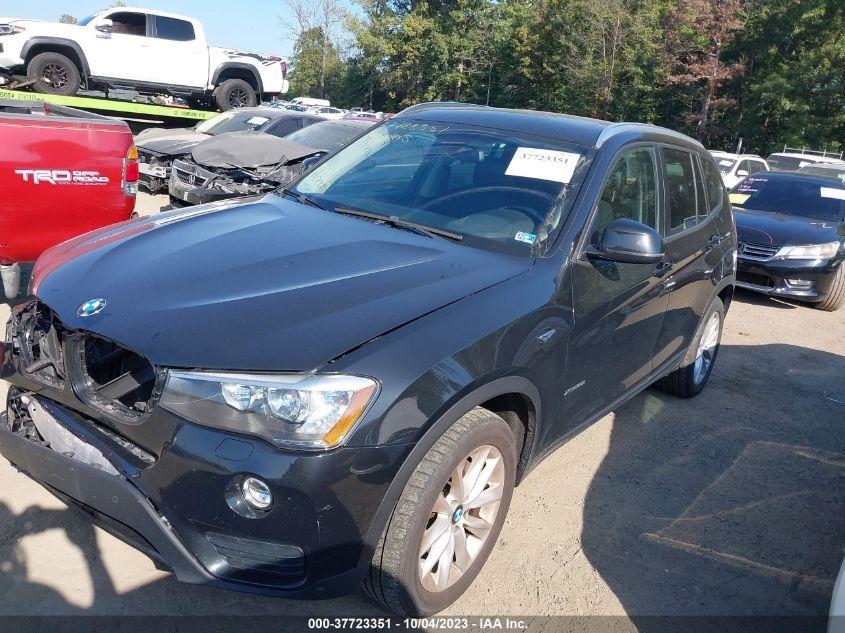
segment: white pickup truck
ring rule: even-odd
[[[74,24],[54,23],[30,19],[0,18],[0,85],[29,81],[34,92],[71,96],[81,89],[130,89],[145,93],[163,93],[185,97],[201,104],[213,100],[220,109],[255,106],[262,97],[269,97],[287,92],[286,61],[279,56],[208,46],[202,24],[196,19],[148,9],[117,7],[101,11]]]

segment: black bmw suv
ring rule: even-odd
[[[45,487],[188,582],[295,597],[330,597],[363,588],[386,607],[400,613],[425,614],[442,610],[470,586],[497,540],[516,483],[538,462],[579,430],[653,383],[684,398],[697,395],[709,380],[735,283],[736,237],[728,199],[713,159],[698,142],[666,129],[641,124],[616,124],[555,114],[429,104],[384,122],[304,173],[291,187],[258,199],[209,205],[125,223],[76,238],[45,253],[33,271],[34,300],[13,310],[3,351],[2,377],[11,383],[0,453]]]

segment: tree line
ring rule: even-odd
[[[287,0],[281,20],[295,41],[290,74],[291,96],[322,96],[337,104],[392,112],[422,101],[456,101],[561,112],[604,119],[650,122],[690,133],[712,148],[734,149],[741,139],[743,150],[767,154],[785,145],[841,151],[845,142],[845,0],[356,0],[351,10],[337,0]]]

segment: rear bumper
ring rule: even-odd
[[[836,272],[842,261],[834,260],[775,260],[761,261],[745,259],[740,256],[737,262],[737,287],[772,296],[781,296],[809,302],[819,302],[827,297]]]

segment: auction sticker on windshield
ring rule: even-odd
[[[836,199],[845,200],[845,190],[841,189],[825,187],[820,187],[820,196],[824,198],[829,198]]]
[[[506,175],[532,178],[558,182],[565,184],[570,182],[581,154],[577,153],[526,147],[518,147],[505,172]]]

